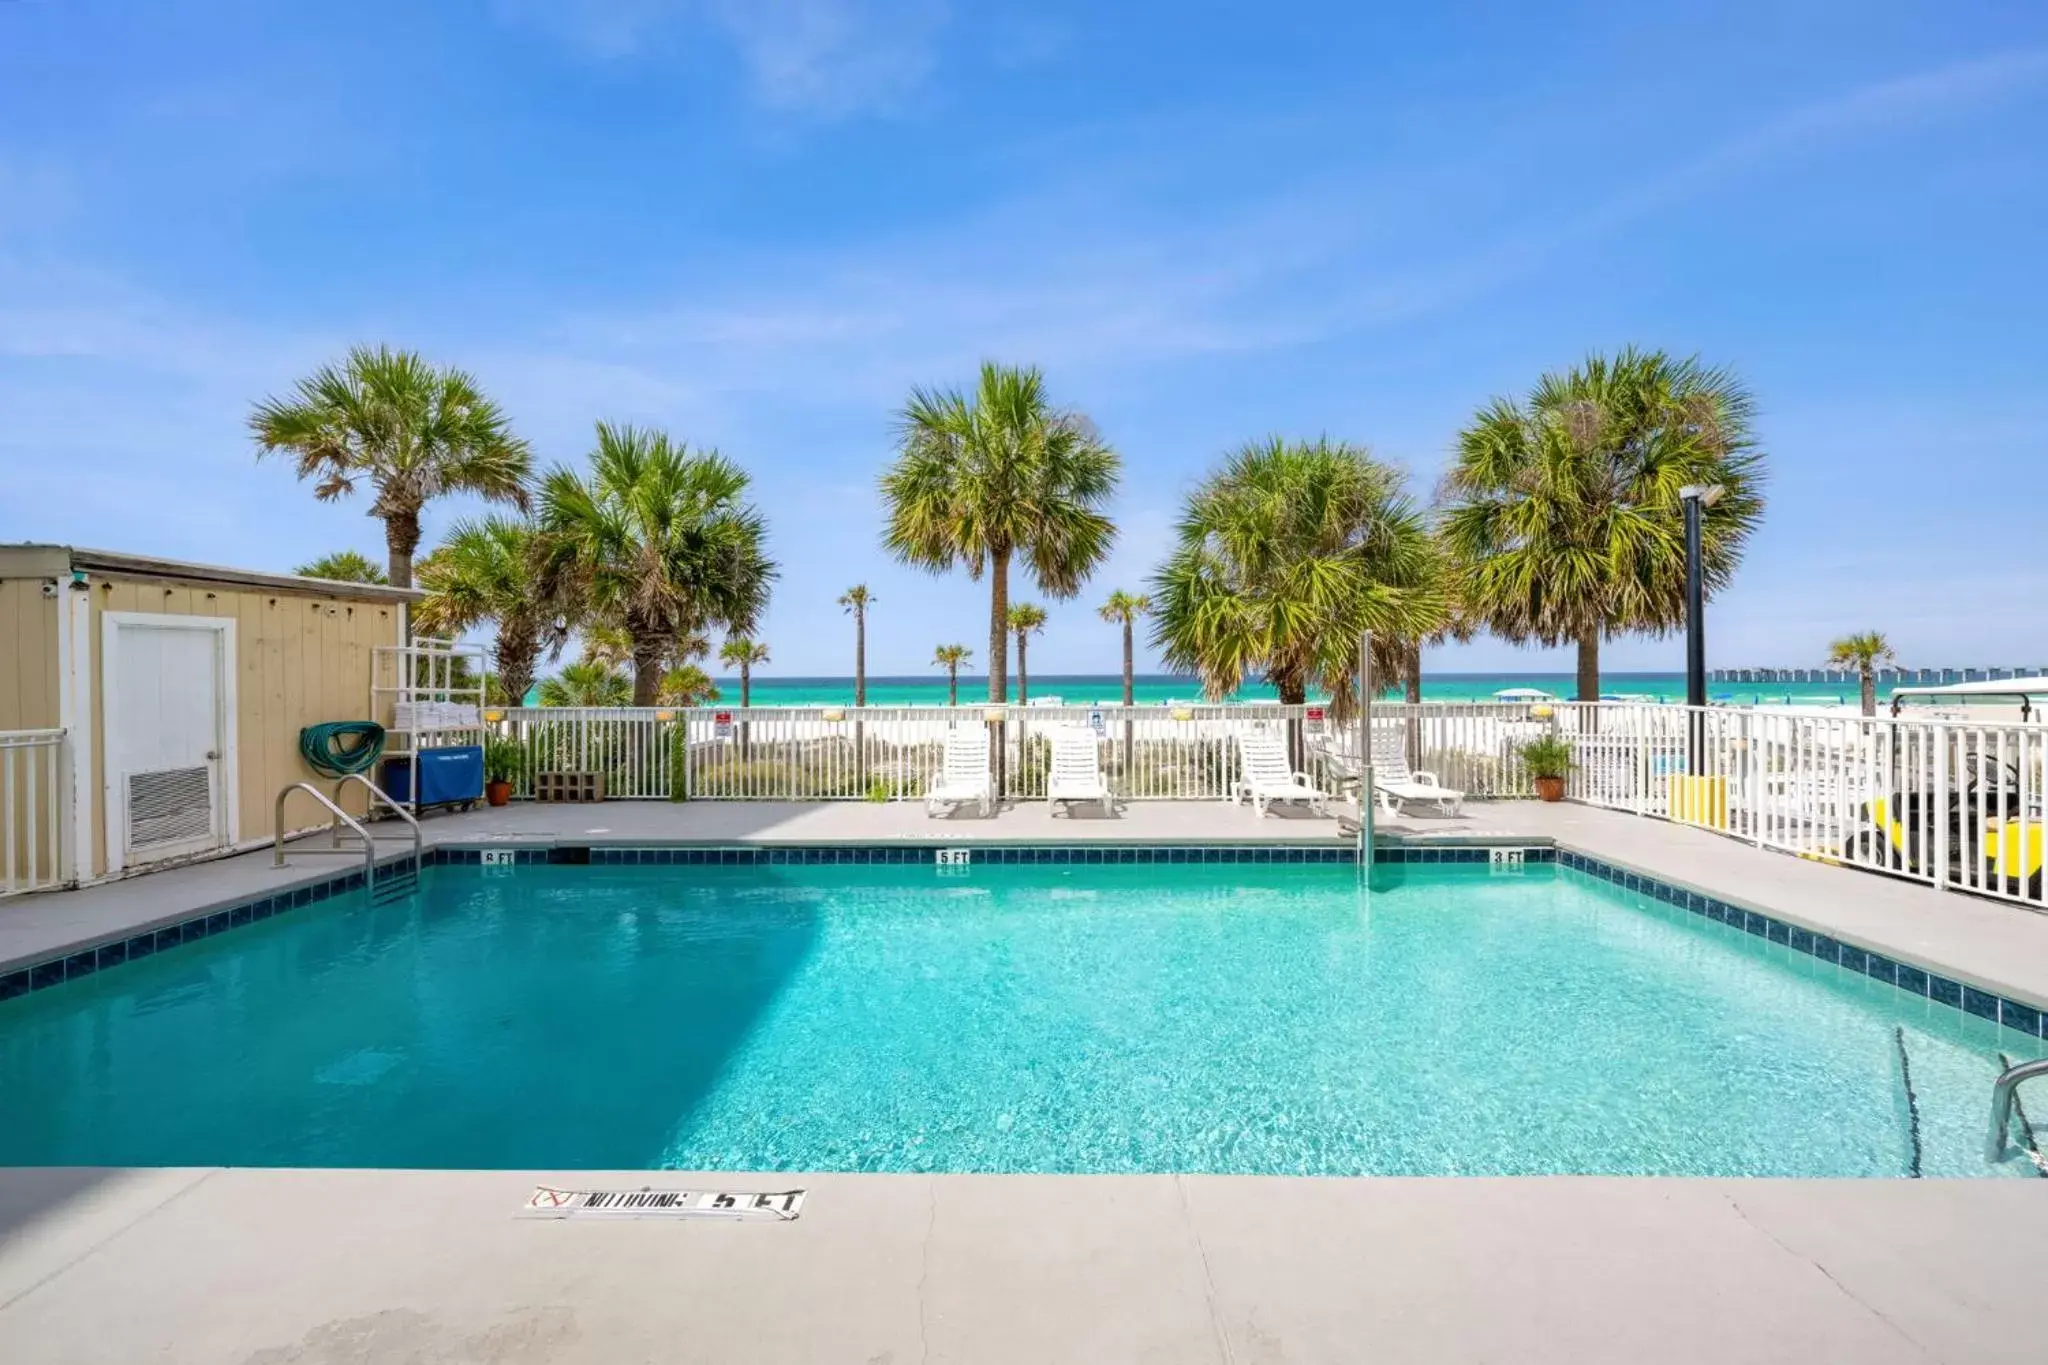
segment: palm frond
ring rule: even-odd
[[[714,451],[694,451],[662,432],[599,422],[587,479],[563,467],[551,471],[541,485],[536,513],[540,594],[552,600],[576,604],[579,619],[623,632],[634,655],[687,656],[678,643],[712,627],[743,637],[755,628],[780,570],[766,552],[766,520],[746,499],[750,479],[738,465]]]
[[[1627,631],[1659,633],[1683,623],[1685,574],[1681,488],[1688,484],[1719,484],[1725,493],[1703,516],[1703,572],[1709,591],[1726,586],[1761,516],[1763,459],[1751,433],[1755,403],[1736,378],[1724,370],[1631,347],[1610,358],[1594,354],[1568,371],[1544,374],[1523,403],[1497,398],[1482,408],[1459,436],[1455,461],[1438,488],[1437,534],[1449,561],[1448,582],[1466,625],[1483,625],[1508,639],[1552,645]]]
[[[509,419],[466,371],[436,368],[414,352],[358,346],[340,364],[324,366],[299,382],[291,396],[268,398],[256,405],[247,421],[260,457],[277,453],[291,458],[301,480],[315,480],[315,497],[328,501],[352,494],[365,481],[373,491],[372,515],[414,528],[403,539],[394,531],[393,542],[400,555],[409,554],[421,507],[447,493],[468,493],[525,509],[530,465],[529,447],[513,433]]]
[[[624,707],[632,702],[632,682],[625,674],[599,663],[581,661],[567,665],[557,677],[541,680],[537,701],[544,707]]]
[[[984,364],[972,397],[957,390],[915,390],[899,417],[899,452],[880,484],[887,510],[883,544],[900,561],[937,572],[963,567],[978,577],[991,558],[1021,555],[1040,591],[1056,598],[1072,597],[1113,546],[1116,529],[1104,511],[1117,486],[1121,461],[1085,417],[1054,408],[1047,399],[1042,376],[1036,369]]]
[[[374,584],[386,584],[388,580],[386,570],[358,552],[351,549],[327,554],[294,569],[294,573],[300,576],[332,581]]]
[[[1445,574],[1423,518],[1404,492],[1401,473],[1360,449],[1324,439],[1306,443],[1273,438],[1241,447],[1192,493],[1178,523],[1178,546],[1153,581],[1154,640],[1169,666],[1195,673],[1213,698],[1229,694],[1253,673],[1262,673],[1292,699],[1319,685],[1338,695],[1355,669],[1357,640],[1366,629],[1394,639],[1418,639],[1441,626],[1449,611]]]

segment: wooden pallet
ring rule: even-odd
[[[605,798],[603,774],[590,772],[539,772],[533,778],[534,799],[541,802],[580,803],[602,802]]]

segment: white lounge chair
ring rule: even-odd
[[[1403,803],[1411,801],[1435,803],[1446,815],[1459,815],[1465,793],[1442,786],[1435,772],[1409,769],[1406,753],[1405,737],[1399,729],[1382,730],[1376,726],[1372,741],[1373,784],[1377,799],[1388,814],[1399,814]]]
[[[1241,780],[1233,787],[1232,804],[1249,797],[1256,812],[1263,817],[1268,806],[1281,801],[1305,801],[1316,815],[1325,813],[1325,796],[1309,774],[1292,770],[1280,737],[1267,731],[1241,730],[1235,735],[1242,766]]]
[[[1359,781],[1361,766],[1358,760],[1355,742],[1349,733],[1340,732],[1334,735],[1327,736],[1312,746],[1321,767],[1334,783],[1336,796],[1341,798],[1348,789],[1356,787]]]
[[[994,797],[994,783],[988,755],[987,734],[977,729],[962,727],[948,731],[944,747],[943,769],[930,780],[926,794],[927,816],[938,816],[970,802],[976,803],[983,817],[991,814]]]
[[[1097,801],[1106,815],[1114,815],[1114,798],[1100,765],[1098,739],[1092,731],[1066,728],[1050,734],[1050,765],[1047,778],[1047,801],[1049,810],[1056,813],[1060,803]]]

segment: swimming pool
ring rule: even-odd
[[[1988,1167],[1980,1153],[1990,1087],[2005,1058],[2041,1055],[2043,1041],[1565,867],[1382,866],[1367,887],[1354,865],[430,866],[412,898],[374,907],[356,893],[0,1004],[0,1164],[178,1164],[767,1170],[1365,1174],[2032,1175],[2024,1159]]]

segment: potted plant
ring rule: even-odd
[[[493,738],[486,741],[484,757],[485,781],[485,796],[489,806],[502,807],[509,803],[522,760],[521,746],[510,740]]]
[[[1533,780],[1540,798],[1548,803],[1563,800],[1566,778],[1573,765],[1571,746],[1559,735],[1552,732],[1519,746],[1519,754]]]

